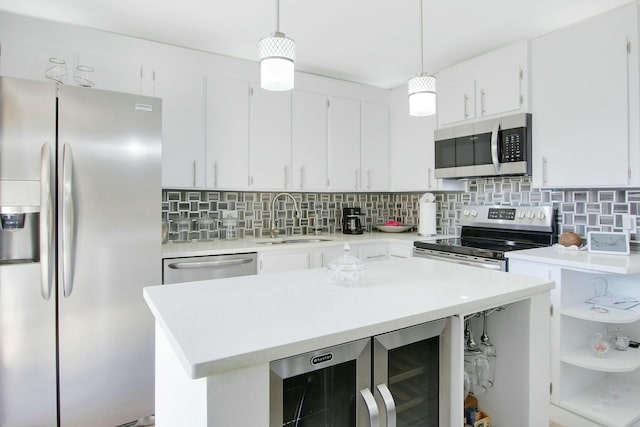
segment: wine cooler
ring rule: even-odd
[[[383,427],[443,426],[448,425],[448,385],[451,376],[448,367],[444,362],[448,354],[443,337],[447,332],[448,320],[444,319],[376,336],[271,362],[270,393],[270,427],[358,427],[362,426]]]

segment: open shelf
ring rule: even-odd
[[[578,305],[561,309],[561,315],[590,321],[606,323],[619,323],[617,324],[631,323],[640,320],[640,305],[629,309],[623,310],[611,308],[606,308],[610,311],[607,313],[599,313],[591,309],[592,305],[591,303],[585,303]]]
[[[616,350],[611,347],[603,359],[595,356],[590,348],[582,348],[571,351],[561,357],[561,361],[579,367],[602,372],[618,373],[631,372],[640,368],[640,349],[629,348],[625,351],[620,351]]]
[[[640,397],[640,383],[622,380],[618,377],[607,376],[603,379],[573,395],[560,401],[560,406],[570,411],[606,426],[613,426],[617,427],[628,426],[640,419],[640,408],[638,404]],[[611,393],[612,388],[618,392]]]

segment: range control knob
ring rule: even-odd
[[[544,212],[539,212],[538,215],[538,219],[543,220],[545,219],[545,215]]]
[[[478,213],[478,211],[474,209],[474,210],[471,211],[471,215],[474,217],[477,217]]]
[[[525,212],[522,210],[520,210],[517,215],[519,219],[524,219],[525,217]]]
[[[466,209],[463,211],[463,215],[466,217],[468,217],[470,213],[468,209]]]
[[[529,211],[528,216],[529,219],[534,219],[535,217],[535,212],[531,211]]]

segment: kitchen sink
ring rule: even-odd
[[[282,244],[309,243],[314,243],[330,241],[334,241],[336,239],[328,237],[308,236],[290,236],[292,237],[272,238],[258,239],[254,240],[255,243],[263,245]]]

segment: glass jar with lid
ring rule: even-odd
[[[176,235],[175,242],[187,242],[191,240],[190,234],[191,232],[191,225],[193,221],[189,218],[184,216],[180,216],[172,221],[175,226]]]
[[[366,266],[363,261],[351,255],[350,254],[350,246],[346,243],[343,248],[343,255],[332,261],[328,265],[329,274],[332,281],[343,285],[352,286],[361,282],[364,278],[366,271]]]
[[[206,241],[215,240],[218,238],[217,221],[207,216],[197,218],[196,223],[198,234],[198,239],[201,241]]]

